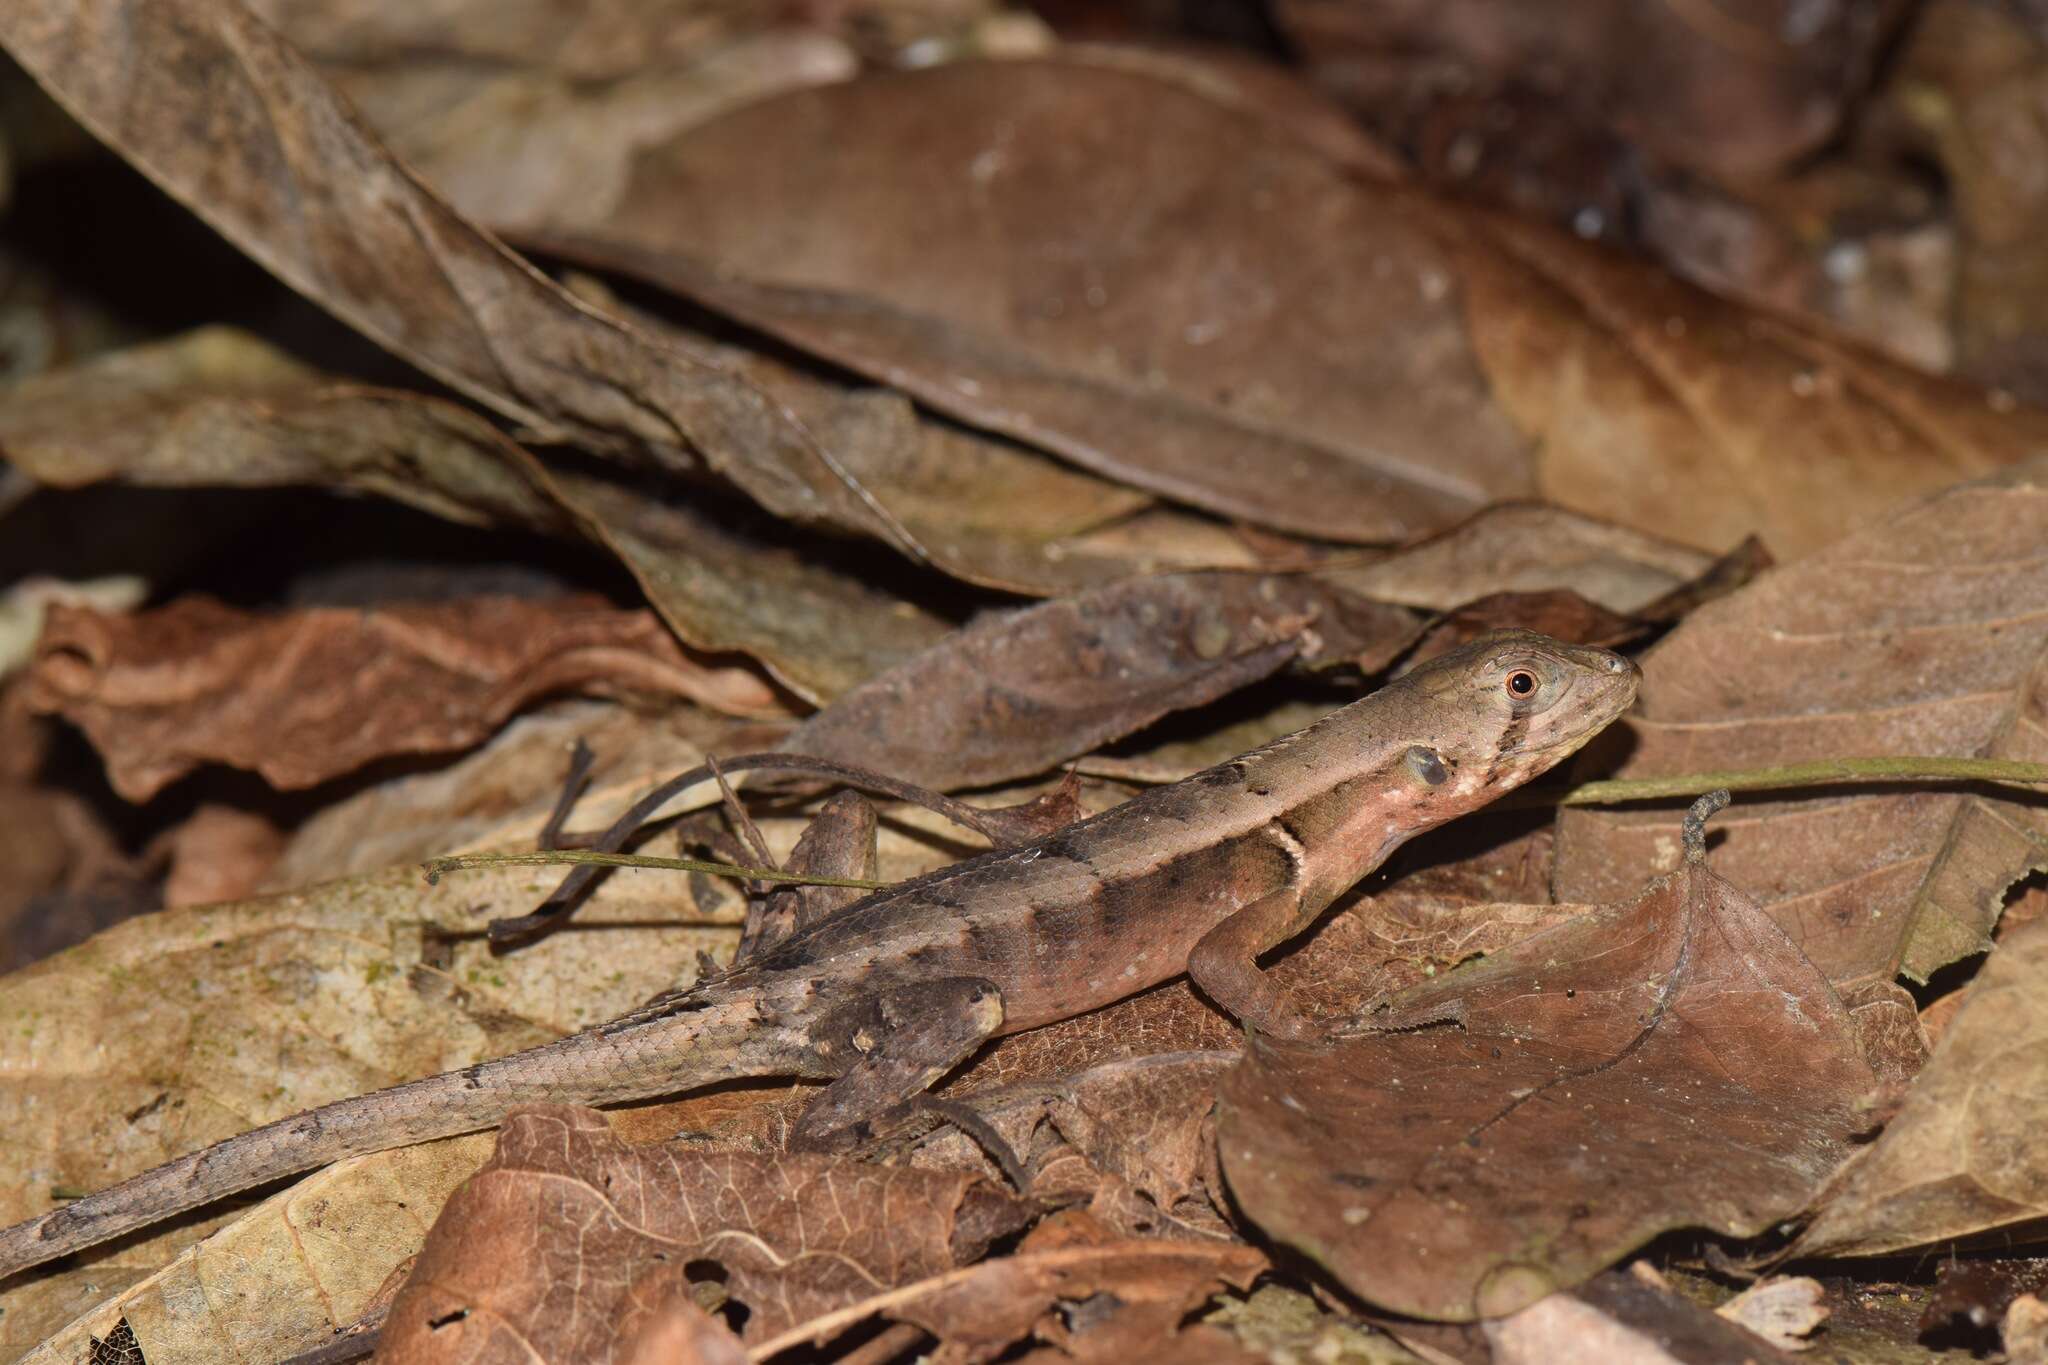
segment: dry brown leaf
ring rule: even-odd
[[[666,499],[645,488],[559,472],[550,481],[592,538],[604,543],[632,572],[651,603],[684,640],[703,650],[747,652],[804,699],[823,703],[940,641],[951,627],[934,612],[816,559],[817,542],[732,506],[702,506]]]
[[[955,65],[792,94],[722,117],[643,157],[614,217],[600,229],[526,234],[576,258],[650,278],[815,353],[908,391],[931,407],[1057,452],[1095,471],[1199,507],[1292,531],[1349,541],[1404,539],[1531,486],[1524,444],[1488,401],[1441,258],[1416,214],[1362,193],[1284,127],[1215,102],[1177,82],[1094,64],[1033,61]],[[853,148],[827,129],[863,128]]]
[[[1497,215],[1475,222],[1456,258],[1477,348],[1498,399],[1536,448],[1537,487],[1548,500],[1621,523],[1665,531],[1677,528],[1701,545],[1731,545],[1754,533],[1781,560],[1797,559],[1889,513],[1903,500],[2023,460],[2048,443],[2048,412],[2014,404],[2009,396],[1942,379],[1873,355],[1828,333],[1721,301],[1639,262],[1608,256],[1571,237]]]
[[[1877,1084],[1845,1010],[1826,980],[1758,906],[1696,861],[1650,884],[1633,903],[1601,908],[1398,997],[1368,1023],[1390,1031],[1314,1046],[1255,1041],[1222,1087],[1217,1139],[1224,1172],[1244,1212],[1266,1232],[1308,1253],[1362,1298],[1402,1314],[1453,1321],[1503,1316],[1590,1276],[1661,1231],[1692,1225],[1749,1236],[1801,1211],[1843,1158]]]
[[[1603,122],[1651,152],[1680,165],[1738,183],[1767,176],[1821,145],[1839,128],[1903,6],[1894,0],[1824,6],[1810,11],[1776,5],[1702,8],[1675,0],[1567,0],[1535,9],[1504,0],[1359,4],[1352,0],[1282,0],[1277,18],[1310,65],[1339,87],[1360,69],[1399,58],[1427,73],[1450,65],[1462,78],[1456,88],[1484,97],[1506,85],[1527,84],[1591,122]]]
[[[67,487],[113,478],[150,486],[317,484],[377,493],[453,520],[502,522],[556,534],[579,532],[616,552],[675,633],[698,649],[750,653],[801,695],[814,700],[844,690],[939,638],[946,629],[937,618],[792,549],[789,537],[744,518],[670,501],[667,494],[585,474],[551,477],[531,455],[470,410],[425,395],[363,387],[310,371],[253,336],[209,327],[165,342],[137,347],[24,384],[0,398],[0,451],[43,481]]]
[[[591,932],[558,936],[501,959],[486,951],[480,926],[492,915],[525,910],[547,887],[529,868],[472,871],[427,887],[412,866],[267,899],[165,912],[128,921],[0,981],[0,1224],[46,1209],[52,1188],[96,1189],[184,1152],[300,1109],[552,1039],[616,1014],[694,975],[695,952],[729,945],[734,929],[704,928],[701,914],[660,881],[611,877],[584,910]],[[489,1139],[457,1139],[340,1164],[255,1209],[234,1210],[228,1240],[178,1255],[223,1220],[181,1220],[9,1291],[0,1323],[0,1356],[12,1358],[114,1294],[105,1311],[127,1314],[152,1358],[218,1352],[222,1342],[245,1343],[245,1358],[282,1358],[345,1324],[397,1263],[415,1250],[438,1203],[489,1152]],[[85,1323],[50,1349],[83,1342]]]
[[[395,604],[377,610],[306,609],[275,616],[254,615],[200,597],[121,617],[59,606],[48,621],[28,683],[32,707],[62,714],[87,732],[105,759],[114,788],[139,803],[204,762],[219,762],[256,771],[278,788],[308,787],[390,755],[442,752],[472,746],[533,700],[566,691],[682,697],[764,715],[783,713],[775,694],[749,671],[707,668],[684,655],[651,612],[615,610],[594,596],[553,599],[481,598],[453,604]]]
[[[399,155],[468,216],[514,225],[525,215],[602,215],[616,196],[638,150],[728,107],[782,90],[852,76],[859,62],[844,40],[819,26],[801,26],[769,7],[680,0],[563,6],[483,0],[422,6],[305,0],[258,0],[251,8],[282,31],[359,108]]]
[[[1647,633],[1649,624],[1614,613],[1566,588],[1529,593],[1496,593],[1461,605],[1432,623],[1402,661],[1409,668],[1448,652],[1480,636],[1499,629],[1526,629],[1578,644],[1617,648]]]
[[[1027,1237],[1016,1252],[894,1294],[875,1296],[871,1312],[916,1324],[940,1339],[930,1358],[938,1365],[979,1365],[1034,1337],[1054,1347],[1053,1360],[1127,1361],[1172,1339],[1186,1317],[1225,1287],[1244,1288],[1266,1265],[1263,1255],[1246,1246],[1107,1239],[1087,1215],[1057,1214]]]
[[[1023,1224],[1027,1206],[970,1176],[883,1166],[854,1159],[708,1149],[687,1143],[635,1148],[621,1142],[594,1109],[550,1105],[522,1109],[505,1122],[494,1157],[446,1206],[386,1324],[379,1352],[400,1361],[506,1357],[514,1342],[527,1359],[587,1360],[603,1355],[620,1328],[615,1318],[635,1286],[657,1272],[683,1279],[693,1262],[715,1261],[728,1294],[747,1308],[744,1337],[756,1343],[881,1291],[943,1273],[984,1253],[990,1240]]]
[[[1868,1255],[1971,1237],[2048,1217],[2048,1152],[2036,1138],[2048,1127],[2048,919],[2006,936],[1984,964],[1900,1111],[1874,1145],[1847,1169],[1799,1245],[1824,1255]]]
[[[1301,653],[1324,649],[1377,655],[1380,664],[1412,638],[1415,619],[1402,609],[1356,600],[1303,576],[1202,573],[1136,579],[980,622],[842,697],[797,728],[786,748],[875,769],[941,789],[985,785],[1033,774],[1140,728],[1168,712],[1202,705],[1268,676]]]
[[[1901,114],[1921,125],[1944,170],[1959,233],[1952,322],[1960,368],[2035,403],[2048,401],[2048,256],[2039,246],[2048,218],[2048,185],[2023,170],[2048,156],[2048,131],[2039,114],[2048,93],[2048,27],[2022,7],[1936,0],[1924,6],[1899,56],[1893,100]]]
[[[840,465],[915,536],[932,565],[971,583],[1032,595],[1057,595],[1175,567],[1251,567],[1257,558],[1246,544],[1214,520],[1177,509],[1154,507],[1150,495],[1081,472],[1014,442],[961,427],[920,411],[907,398],[890,390],[850,388],[766,355],[721,345],[656,318],[630,313],[646,330],[704,348],[790,409]],[[1119,529],[1143,512],[1144,532],[1135,536]]]
[[[1495,593],[1570,590],[1612,612],[1634,613],[1709,570],[1712,557],[1681,544],[1543,503],[1511,502],[1488,507],[1458,525],[1367,565],[1319,570],[1319,576],[1366,597],[1444,612]]]
[[[1697,612],[1646,656],[1641,699],[1625,725],[1634,743],[1617,777],[1735,769],[1873,754],[1948,755],[2048,760],[2041,672],[2048,652],[2048,462],[2033,462],[2000,478],[1956,487]],[[1880,789],[1835,797],[1745,800],[1718,824],[1720,865],[1731,879],[1752,890],[1813,960],[1839,982],[1889,978],[1900,969],[1919,977],[1986,946],[2005,889],[2029,869],[2048,864],[2048,814],[2028,795],[2004,790]],[[1566,900],[1609,900],[1626,889],[1632,866],[1670,867],[1678,861],[1678,811],[1571,811],[1561,814],[1557,894]]]
[[[718,119],[643,157],[616,217],[599,232],[532,235],[556,249],[646,278],[968,421],[1013,435],[1128,483],[1255,522],[1345,541],[1400,539],[1441,528],[1485,502],[1535,493],[1590,514],[1723,546],[1756,532],[1777,555],[1803,555],[1909,496],[2012,462],[2048,439],[2048,415],[1868,354],[1833,337],[1731,304],[1561,234],[1451,204],[1410,187],[1354,181],[1276,126],[1142,73],[1060,61],[1025,61],[877,77],[786,95]],[[872,139],[855,155],[830,130],[850,125]]]
[[[706,360],[660,344],[574,299],[456,214],[392,157],[306,61],[237,2],[170,0],[135,11],[115,3],[32,0],[0,10],[0,43],[71,113],[148,176],[287,283],[429,373],[536,432],[575,438],[587,447],[673,470],[710,466],[782,517],[858,529],[909,549],[910,541],[775,403]]]

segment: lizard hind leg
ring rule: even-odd
[[[973,976],[910,983],[882,989],[830,1012],[813,1028],[813,1047],[825,1060],[845,1056],[851,1063],[804,1112],[791,1136],[793,1149],[840,1152],[870,1142],[902,1110],[1000,1030],[1003,1018],[1002,992],[993,982]]]

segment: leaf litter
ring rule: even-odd
[[[1217,1150],[1234,1196],[1260,1228],[1309,1255],[1361,1298],[1400,1313],[1439,1321],[1503,1317],[1586,1278],[1667,1229],[1698,1226],[1750,1237],[1802,1212],[1869,1124],[1877,1082],[1834,989],[1755,903],[1704,864],[1705,800],[1690,818],[1687,861],[1627,904],[1600,908],[1402,995],[1356,1022],[1362,1036],[1316,1046],[1254,1039],[1222,1089]]]
[[[44,663],[0,696],[1,718],[33,691],[74,720],[5,730],[23,925],[109,868],[153,915],[7,979],[12,1213],[309,1102],[554,1037],[696,976],[767,910],[724,882],[615,875],[577,926],[512,955],[486,951],[481,925],[532,906],[548,879],[502,869],[421,893],[405,864],[446,850],[586,840],[646,788],[707,756],[814,748],[955,788],[1079,771],[1058,786],[983,793],[1006,844],[1268,740],[1473,633],[1504,623],[1651,652],[1640,718],[1581,766],[1638,773],[1882,751],[2036,757],[2031,494],[2043,414],[1964,380],[1931,377],[1425,185],[1459,147],[1380,146],[1283,67],[1193,51],[1074,44],[999,6],[599,7],[586,14],[265,6],[313,63],[227,0],[184,0],[141,14],[31,0],[0,18],[0,41],[113,148],[317,304],[453,390],[278,341],[261,297],[220,311],[262,327],[163,334],[0,392],[0,569],[16,573],[95,484],[127,483],[143,516],[175,521],[212,487],[270,509],[288,484],[375,495],[524,547],[587,546],[542,598],[419,609],[370,545],[344,550],[385,594],[348,613],[306,607],[236,518],[197,519],[143,584],[126,536],[95,527],[99,573],[127,573],[147,602],[35,621]],[[0,1344],[52,1362],[103,1346],[279,1359],[392,1302],[407,1257],[429,1243],[383,1346],[437,1355],[458,1333],[477,1356],[741,1359],[748,1351],[952,1360],[1255,1359],[1350,1349],[1505,1361],[1599,1354],[1772,1358],[1833,1309],[1818,1339],[1847,1350],[1870,1274],[1821,1261],[1795,1312],[1718,1321],[1645,1264],[1607,1271],[1659,1229],[1706,1228],[1825,1258],[2031,1236],[2041,1221],[2026,999],[2038,921],[2005,888],[2041,860],[2034,801],[2010,788],[1875,790],[1760,798],[1720,821],[1714,875],[1677,862],[1671,813],[1493,812],[1416,844],[1269,966],[1313,1018],[1401,1024],[1298,1050],[1246,1037],[1184,982],[989,1047],[946,1081],[924,1127],[860,1161],[785,1150],[806,1087],[744,1086],[626,1110],[530,1112],[506,1127],[492,1171],[427,1226],[494,1144],[482,1134],[342,1164],[226,1221],[188,1222],[7,1288]],[[1707,173],[1780,161],[1815,129],[1769,124],[1808,95],[1834,120],[1860,87],[1841,72],[1697,50],[1766,92],[1716,147],[1697,103],[1602,133]],[[874,824],[884,876],[919,873],[976,849],[901,806]],[[660,287],[549,281],[489,236],[492,227]],[[2020,1293],[1964,1316],[2022,1356],[2041,1337],[2038,1300]],[[789,858],[808,799],[750,789],[764,858]],[[664,838],[730,840],[708,782],[670,804]],[[1685,250],[1680,193],[1648,167],[1652,250]],[[1979,275],[1955,320],[1978,376],[1994,356]],[[1977,147],[1938,149],[1984,225]],[[1449,1318],[1521,1308],[1465,1330],[1386,1318],[1372,1303]],[[824,1270],[793,1247],[852,1233],[861,1253]],[[46,159],[0,90],[0,144]],[[683,1248],[646,1232],[714,1197]],[[1251,1326],[1276,1296],[1297,1305],[1285,1332]],[[1676,1283],[1688,1244],[1648,1249]],[[1592,90],[1612,51],[1577,49]],[[1946,992],[1920,1011],[1899,974]],[[596,760],[562,801],[573,748]],[[1327,1272],[1275,1247],[1315,1243]]]

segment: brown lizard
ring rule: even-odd
[[[785,1075],[831,1080],[799,1120],[793,1140],[812,1149],[856,1146],[989,1039],[1098,1009],[1185,971],[1214,1002],[1259,1030],[1300,1038],[1312,1030],[1256,965],[1257,956],[1296,935],[1407,838],[1481,806],[1572,753],[1630,705],[1641,675],[1624,657],[1523,632],[1502,632],[1448,653],[1303,730],[1019,847],[996,850],[834,908],[713,977],[589,1030],[531,1050],[323,1106],[232,1137],[0,1232],[0,1278],[194,1207],[337,1159],[493,1126],[515,1105],[542,1100],[613,1104],[671,1094],[734,1077]]]

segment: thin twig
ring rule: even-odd
[[[2048,784],[2048,764],[1996,759],[1923,756],[1880,756],[1843,758],[1775,767],[1675,775],[1669,777],[1594,781],[1547,796],[1547,803],[1570,806],[1619,804],[1627,802],[1697,796],[1715,790],[1748,791],[1881,782],[1945,782],[1969,781],[2020,784]]]
[[[624,867],[704,873],[754,880],[844,887],[865,890],[885,890],[894,883],[873,880],[828,877],[703,860],[611,853],[586,850],[546,850],[531,852],[488,853],[452,855],[431,859],[421,864],[431,885],[447,872],[506,865],[581,865],[603,867]]]

